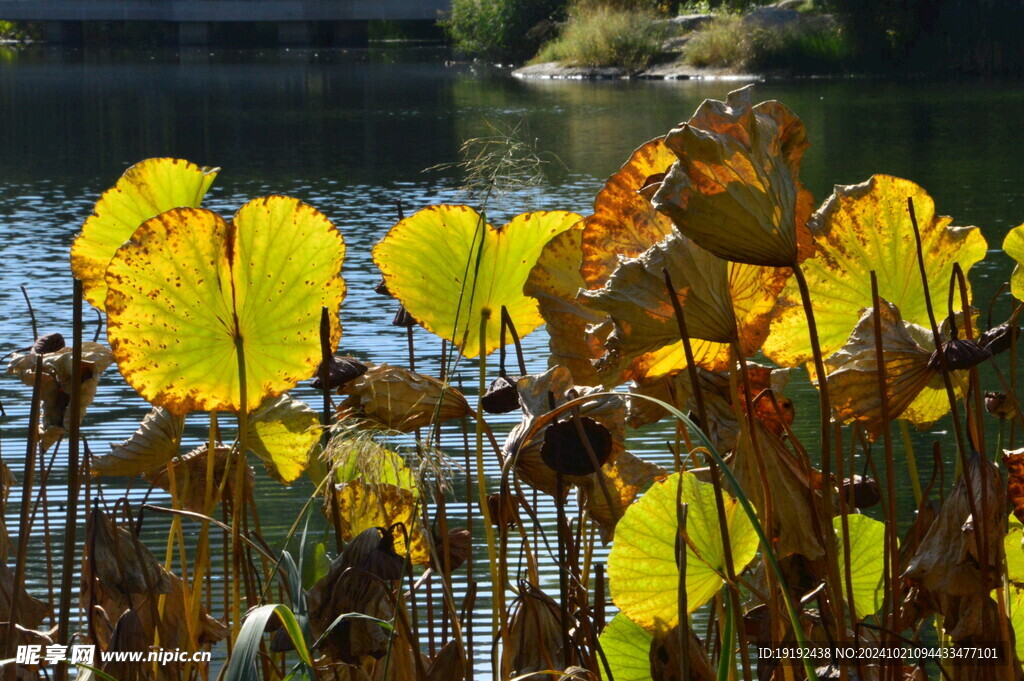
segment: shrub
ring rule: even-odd
[[[662,43],[667,34],[667,29],[657,21],[657,15],[650,11],[629,11],[606,6],[594,6],[587,5],[574,8],[559,37],[543,47],[534,61],[556,61],[575,66],[623,66],[632,71],[643,70],[660,52]]]
[[[781,30],[749,29],[738,16],[722,16],[693,36],[686,46],[686,58],[689,63],[702,67],[718,67],[759,70],[783,70],[801,73],[815,73],[839,71],[848,63],[852,50],[844,31],[836,25],[826,22],[803,21],[793,27]]]
[[[470,55],[497,61],[519,61],[527,58],[534,53],[553,30],[554,24],[564,18],[567,0],[453,0],[450,17],[441,23],[457,48]]]

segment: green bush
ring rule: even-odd
[[[534,61],[542,62],[555,61],[574,66],[623,66],[632,71],[643,70],[660,52],[662,43],[667,34],[667,29],[659,23],[657,15],[651,11],[629,11],[606,6],[583,5],[573,9],[558,38],[544,46]]]
[[[497,61],[521,61],[534,54],[541,44],[553,34],[555,23],[564,19],[567,0],[453,0],[450,17],[441,23],[458,50],[470,55]]]
[[[853,50],[844,32],[840,27],[827,23],[802,22],[794,27],[782,30],[748,29],[739,16],[722,16],[694,35],[686,45],[686,60],[694,66],[757,70],[781,70],[799,73],[817,73],[841,71],[849,61]]]

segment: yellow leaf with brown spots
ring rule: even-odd
[[[1010,284],[1012,294],[1019,300],[1024,301],[1024,223],[1011,230],[1004,239],[1003,246],[1005,253],[1015,260],[1017,264],[1011,275]]]
[[[612,540],[616,524],[638,495],[655,481],[665,478],[668,472],[660,466],[640,458],[629,452],[621,452],[615,460],[605,463],[597,473],[586,476],[577,483],[579,491],[578,497],[580,505],[587,510],[592,520],[597,524],[602,540],[606,543]],[[598,476],[602,477],[604,481],[603,485]]]
[[[341,333],[338,313],[346,288],[340,273],[345,247],[340,233],[326,217],[310,206],[288,197],[272,196],[247,202],[229,223],[211,211],[197,208],[176,208],[144,223],[112,259],[107,271],[108,339],[122,375],[144,398],[177,414],[197,410],[239,410],[242,406],[239,378],[239,355],[244,357],[247,411],[253,411],[266,397],[279,395],[313,375],[321,360],[319,329],[322,306],[329,310],[331,348],[336,347]]]
[[[413,564],[426,565],[430,564],[429,548],[424,537],[413,491],[386,483],[368,483],[357,479],[346,483],[333,486],[333,498],[329,493],[325,513],[329,519],[333,517],[332,504],[337,503],[343,539],[348,543],[363,531],[374,527],[391,528],[395,551],[402,556],[406,555],[407,546],[411,547],[410,559]]]
[[[606,183],[595,199],[594,213],[583,220],[582,261],[580,271],[587,288],[598,288],[604,285],[618,265],[620,258],[635,258],[673,231],[671,219],[654,209],[647,197],[639,193],[651,177],[664,174],[677,159],[661,137],[646,143],[633,152],[630,158]]]
[[[198,207],[220,169],[201,167],[182,159],[162,158],[151,158],[129,167],[116,184],[102,195],[71,248],[71,266],[75,277],[82,280],[84,299],[104,311],[107,288],[104,276],[108,265],[117,250],[143,222],[168,210],[180,207]]]
[[[767,266],[792,266],[809,254],[810,239],[805,223],[813,208],[811,196],[797,180],[802,156],[808,145],[804,125],[791,110],[774,100],[753,105],[751,86],[729,93],[726,101],[705,100],[687,123],[667,133],[665,144],[678,158],[653,196],[653,206],[671,218],[679,230],[704,248],[727,260]]]
[[[498,229],[486,223],[486,218],[468,206],[439,205],[426,208],[396,224],[373,250],[374,261],[382,271],[388,289],[427,330],[455,344],[466,358],[478,357],[482,349],[486,355],[500,346],[501,306],[506,307],[520,338],[543,324],[536,300],[523,294],[523,286],[548,240],[568,229],[581,218],[578,214],[561,211],[525,213]],[[481,321],[485,321],[485,338],[481,339]]]
[[[951,227],[952,218],[936,215],[933,199],[919,186],[908,180],[877,174],[859,185],[840,186],[808,222],[816,243],[816,256],[802,263],[811,296],[822,353],[827,356],[839,349],[857,324],[861,310],[872,307],[870,271],[877,271],[879,296],[898,307],[904,321],[926,327],[929,323],[907,199],[912,197],[921,234],[927,276],[933,300],[945,299],[954,263],[959,263],[965,274],[986,255],[987,244],[978,227]],[[763,350],[768,357],[782,366],[797,366],[811,359],[811,348],[799,292],[794,279],[784,288]],[[961,308],[958,296],[953,307]]]

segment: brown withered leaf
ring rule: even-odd
[[[532,269],[522,292],[536,299],[548,332],[550,353],[549,366],[562,365],[570,369],[576,382],[582,385],[595,385],[599,383],[597,372],[592,363],[603,353],[602,340],[588,332],[588,327],[603,322],[606,315],[577,298],[577,293],[586,286],[580,268],[583,255],[582,246],[584,220],[551,239],[544,248],[536,264]]]
[[[428,667],[425,681],[462,681],[465,677],[465,662],[461,648],[456,640],[450,640],[442,646]]]
[[[672,232],[672,221],[657,211],[640,192],[650,176],[665,172],[677,159],[660,137],[647,142],[633,152],[630,158],[606,183],[595,199],[594,213],[582,221],[583,234],[581,274],[586,283],[585,288],[598,288],[603,286],[617,266],[620,258],[631,258],[637,256]]]
[[[994,465],[973,453],[967,470],[971,481],[971,491],[978,513],[985,512],[983,523],[971,515],[966,474],[957,481],[902,576],[913,585],[917,601],[926,611],[931,610],[942,614],[945,632],[954,643],[979,642],[998,630],[998,609],[990,594],[1000,583],[999,562],[1004,535],[1005,499],[1001,492],[1001,474]],[[988,565],[981,565],[982,543],[988,560]]]
[[[164,465],[179,453],[179,447],[184,427],[185,415],[177,415],[162,407],[156,406],[146,415],[134,434],[122,443],[110,445],[111,452],[94,460],[91,471],[94,475],[123,476],[133,476],[149,472]]]
[[[42,411],[39,429],[41,451],[47,451],[70,428],[70,398],[73,381],[73,363],[72,348],[65,347],[43,355],[40,386],[40,399]],[[79,380],[81,385],[81,406],[79,423],[95,397],[100,376],[114,360],[109,348],[99,343],[83,342],[82,347],[82,362]],[[33,352],[12,354],[6,373],[16,376],[29,387],[34,384],[36,362],[39,356]]]
[[[601,289],[580,293],[590,305],[609,314],[612,327],[606,342],[608,353],[598,368],[604,372],[620,370],[623,364],[632,364],[625,377],[637,380],[648,380],[686,367],[673,305],[665,284],[664,272],[668,271],[684,314],[696,364],[710,371],[727,368],[730,352],[728,344],[736,340],[745,356],[754,355],[767,336],[776,298],[790,276],[790,270],[729,263],[701,248],[682,235],[674,232],[636,258],[623,260]],[[661,356],[657,366],[652,366],[649,358],[639,357],[645,353],[670,353],[677,361],[669,366]]]
[[[935,342],[930,331],[904,321],[896,306],[883,300],[880,310],[882,356],[886,374],[886,395],[891,419],[904,418],[919,428],[926,428],[950,411],[941,374],[928,363]],[[874,325],[876,316],[872,307],[862,311],[860,319],[845,345],[825,360],[834,411],[846,422],[859,421],[873,440],[888,425],[882,419]],[[953,372],[951,376],[957,393],[962,395],[967,377],[961,372]]]
[[[183,509],[206,514],[212,509],[204,509],[207,482],[208,458],[208,445],[204,444],[182,457],[173,459],[167,465],[146,474],[146,479],[154,485],[169,492],[171,491],[170,473],[173,472],[177,498]],[[225,483],[224,477],[229,457],[234,456],[231,447],[221,445],[215,448],[213,467],[214,473],[211,486],[213,504],[234,499],[236,473],[233,466],[228,473],[229,477]],[[245,496],[252,499],[254,480],[254,473],[251,466],[246,465],[245,480]],[[224,485],[222,495],[218,495],[218,490]]]
[[[402,559],[394,550],[390,535],[381,527],[370,527],[352,538],[332,564],[327,574],[311,587],[308,597],[310,627],[315,637],[322,637],[338,616],[348,613],[358,613],[386,621],[394,616],[393,602],[389,594],[395,581],[402,577]],[[320,647],[329,658],[349,664],[359,664],[364,657],[380,658],[385,654],[388,642],[388,635],[377,623],[361,618],[345,618],[329,632]]]
[[[519,594],[510,607],[509,626],[510,645],[505,648],[504,655],[511,657],[510,664],[514,676],[525,681],[546,681],[549,677],[544,674],[533,674],[544,670],[559,669],[562,661],[562,643],[559,605],[539,588],[525,581],[520,581]]]
[[[417,510],[415,497],[411,490],[385,483],[370,483],[357,479],[330,488],[333,492],[326,495],[325,514],[329,520],[333,517],[332,504],[337,503],[343,539],[349,542],[369,528],[378,527],[391,528],[395,552],[402,556],[406,555],[407,535],[409,540],[411,563],[418,565],[429,565],[430,555]]]
[[[82,576],[82,602],[92,604],[106,615],[106,622],[117,623],[126,611],[132,610],[137,614],[139,627],[145,640],[153,642],[158,632],[162,647],[191,649],[221,640],[229,633],[226,625],[211,617],[202,606],[198,612],[192,612],[191,594],[178,576],[164,569],[146,547],[126,529],[117,525],[104,513],[97,509],[92,512],[87,532],[86,546],[94,553],[85,563]],[[170,681],[181,678],[181,671],[178,662],[158,667],[157,681]],[[96,626],[97,642],[103,649],[110,649],[116,625]],[[159,600],[163,599],[162,616],[158,615]]]
[[[17,618],[17,624],[27,629],[35,629],[39,627],[44,619],[53,612],[51,605],[32,596],[27,592],[23,584],[14,584],[14,572],[4,562],[0,562],[0,620],[6,622],[10,620],[12,598],[11,594],[15,594]]]
[[[687,123],[667,133],[665,144],[678,158],[652,199],[654,207],[669,216],[681,232],[724,259],[758,265],[791,266],[810,254],[811,242],[806,222],[813,208],[812,199],[797,178],[803,153],[808,145],[804,125],[786,106],[774,101],[753,105],[751,86],[729,93],[726,101],[705,100]]]
[[[707,654],[693,630],[688,628],[687,632],[688,654],[690,677],[682,680],[679,675],[681,654],[682,654],[678,625],[670,628],[659,626],[652,639],[649,652],[650,670],[650,678],[655,681],[711,681],[717,677],[707,659]]]
[[[555,496],[557,492],[556,473],[542,461],[540,451],[544,441],[544,427],[538,428],[531,438],[526,439],[529,432],[539,420],[544,419],[551,409],[549,394],[553,396],[555,406],[565,403],[567,394],[573,389],[581,397],[600,392],[602,388],[574,385],[573,376],[566,367],[556,366],[542,374],[523,377],[517,383],[523,408],[523,420],[511,430],[503,446],[503,455],[506,459],[513,458],[515,474],[522,480],[539,491]],[[608,395],[591,400],[580,406],[579,414],[588,417],[609,429],[612,439],[612,450],[607,461],[613,463],[624,451],[625,427],[625,399],[616,395]],[[582,479],[576,476],[564,476],[565,494],[568,490],[568,486]]]
[[[338,418],[363,418],[383,424],[387,428],[404,432],[410,432],[429,425],[434,418],[436,409],[439,422],[471,415],[472,411],[464,396],[452,386],[446,386],[436,379],[399,367],[382,364],[371,368],[363,374],[343,387],[342,391],[347,397],[338,407]]]
[[[812,476],[817,473],[800,451],[792,451],[778,435],[756,420],[754,435],[764,459],[765,469],[762,473],[758,465],[749,429],[743,428],[729,464],[730,469],[761,518],[765,518],[765,500],[762,482],[769,488],[773,503],[772,527],[767,528],[777,556],[781,558],[796,554],[813,561],[824,556],[824,549],[811,521],[816,512],[813,498],[821,494]]]
[[[667,476],[668,472],[662,467],[644,460],[627,451],[620,454],[615,461],[604,464],[597,475],[589,475],[577,485],[579,502],[588,512],[591,518],[597,525],[603,542],[608,543],[613,537],[615,525],[638,494],[654,482]],[[606,497],[598,476],[602,476],[611,498]]]
[[[1007,497],[1013,509],[1013,514],[1024,524],[1024,448],[1013,450],[1004,450],[1002,459],[1007,471]]]

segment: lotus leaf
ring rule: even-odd
[[[1009,594],[1007,601],[1007,614],[1011,628],[1014,634],[1015,644],[1015,653],[1018,661],[1024,660],[1024,589],[1016,585],[1011,585],[1008,590]],[[995,598],[994,592],[991,598]]]
[[[615,460],[604,464],[596,475],[589,475],[577,483],[579,504],[587,510],[592,520],[597,524],[602,540],[606,543],[612,540],[616,524],[637,496],[655,481],[666,477],[667,471],[662,467],[644,460],[629,452],[622,452]],[[598,476],[603,477],[605,484],[603,489]],[[608,490],[610,496],[605,496],[604,489]]]
[[[417,565],[429,565],[429,550],[418,515],[416,500],[412,490],[385,483],[365,482],[359,479],[333,486],[333,493],[328,493],[326,513],[328,518],[333,518],[332,504],[336,503],[341,524],[342,538],[346,541],[351,541],[362,532],[375,527],[390,528],[394,549],[400,556],[406,555],[406,545],[411,546],[410,561]]]
[[[519,594],[510,607],[509,622],[509,637],[512,644],[508,647],[509,661],[515,677],[521,681],[545,681],[552,677],[542,673],[531,673],[560,668],[559,664],[562,660],[562,642],[559,605],[539,588],[521,580]]]
[[[154,407],[145,417],[134,434],[127,440],[117,445],[110,444],[111,452],[94,460],[91,468],[93,475],[120,476],[134,476],[151,471],[164,465],[178,454],[186,416],[175,414],[162,407]]]
[[[661,137],[646,143],[634,151],[630,158],[606,183],[595,199],[594,213],[582,220],[582,259],[580,273],[586,284],[583,288],[601,288],[623,258],[635,258],[673,231],[670,219],[653,208],[649,200],[640,193],[650,177],[665,173],[677,159]]]
[[[675,548],[679,526],[677,520],[677,491],[680,503],[687,503],[686,530],[687,538],[685,584],[689,614],[709,601],[722,588],[725,565],[713,486],[699,481],[692,473],[676,473],[654,486],[637,502],[630,506],[616,528],[615,542],[608,558],[609,584],[613,600],[623,613],[647,631],[653,632],[657,626],[674,627],[679,621],[677,593],[680,575],[676,561]],[[726,494],[724,501],[727,526],[735,569],[739,573],[755,557],[759,541],[752,524],[735,499]]]
[[[206,491],[208,467],[208,445],[204,444],[183,456],[172,459],[165,466],[147,473],[145,478],[155,486],[171,493],[170,474],[175,476],[176,499],[180,502],[182,508],[200,513],[207,513],[206,502]],[[236,474],[233,468],[237,459],[233,448],[221,445],[215,448],[211,486],[214,504],[227,499],[229,503],[234,497]],[[252,498],[254,479],[253,468],[246,466],[243,498]],[[232,460],[232,469],[228,470],[228,460]],[[218,493],[223,484],[223,493]],[[225,471],[229,475],[225,481]]]
[[[319,415],[306,404],[288,395],[280,395],[266,400],[249,418],[250,450],[262,460],[271,474],[282,482],[291,483],[305,470],[314,449],[318,447],[321,431]]]
[[[652,681],[649,653],[653,635],[621,613],[615,616],[604,629],[599,638],[600,645],[605,655],[615,681]]]
[[[710,370],[721,370],[727,366],[730,354],[729,342],[738,341],[742,352],[748,356],[755,353],[765,339],[776,297],[789,276],[789,270],[728,263],[678,234],[671,234],[636,258],[623,260],[602,288],[580,293],[590,306],[608,313],[612,321],[612,330],[606,341],[609,357],[605,362],[611,368],[632,361],[644,353],[659,352],[683,359],[678,325],[663,273],[668,271],[685,315],[696,364]],[[649,380],[664,374],[668,368],[663,360],[659,369],[648,368],[642,377]],[[685,366],[685,361],[680,361],[670,368],[676,372]],[[627,376],[638,378],[636,369]]]
[[[823,557],[825,552],[812,520],[816,513],[815,501],[820,495],[820,473],[812,468],[805,454],[798,449],[793,453],[780,436],[770,430],[762,423],[755,421],[754,435],[765,461],[765,471],[761,471],[758,465],[749,430],[744,427],[740,432],[733,457],[729,462],[730,470],[760,516],[764,517],[765,505],[762,478],[769,488],[773,503],[772,527],[764,529],[769,533],[778,559],[796,554],[813,561]]]
[[[1024,223],[1011,230],[1004,239],[1003,250],[1016,261],[1016,265],[1011,276],[1010,284],[1012,294],[1019,300],[1024,301]]]
[[[462,393],[450,386],[445,385],[436,379],[399,367],[394,367],[385,363],[374,367],[343,387],[342,392],[348,396],[338,407],[338,418],[365,418],[379,423],[390,429],[406,432],[410,432],[429,425],[435,421],[442,422],[471,415],[472,411]]]
[[[331,438],[326,454],[333,467],[336,482],[345,483],[358,479],[365,482],[390,484],[409,490],[416,499],[419,493],[416,487],[415,475],[400,455],[369,438],[358,437],[354,438]]]
[[[40,626],[45,618],[52,614],[53,610],[50,604],[40,600],[29,594],[25,587],[24,583],[15,583],[15,572],[4,562],[0,560],[0,616],[6,621],[10,620],[13,593],[18,617],[17,621],[20,626],[29,629],[34,629]]]
[[[553,238],[544,247],[524,286],[523,293],[537,300],[540,313],[546,323],[550,351],[549,366],[563,365],[571,371],[574,381],[581,385],[595,385],[600,382],[593,363],[603,352],[602,341],[587,331],[588,327],[602,323],[606,315],[577,298],[578,292],[586,286],[580,271],[582,252],[583,222],[579,222]]]
[[[1007,567],[1007,579],[1019,587],[1024,587],[1024,528],[1021,523],[1016,517],[1011,515],[1009,519],[1009,525],[1007,533],[1004,539],[1004,551]]]
[[[857,619],[861,620],[875,613],[882,607],[884,596],[883,582],[885,566],[884,561],[884,548],[886,544],[885,524],[864,515],[851,514],[846,517],[849,529],[850,561],[851,565],[850,576]],[[837,517],[833,519],[833,526],[837,536],[837,544],[839,549],[838,562],[842,585],[842,596],[846,596],[845,546],[842,529],[842,518]]]
[[[331,348],[337,344],[341,331],[337,313],[346,290],[340,272],[345,249],[341,235],[328,219],[313,208],[289,197],[270,196],[245,203],[230,223],[204,208],[176,208],[144,223],[112,259],[107,271],[108,338],[123,376],[145,398],[176,413],[198,410],[255,410],[266,396],[277,396],[313,374],[322,359],[319,329],[322,306],[329,310]],[[244,355],[247,404],[241,405],[238,356]]]
[[[64,347],[42,355],[42,374],[40,382],[40,400],[42,408],[39,445],[42,451],[46,451],[63,436],[70,426],[71,416],[69,409],[71,391],[73,383],[73,364],[72,347]],[[79,423],[94,399],[98,386],[100,376],[113,361],[110,350],[102,344],[87,342],[82,344],[82,362],[80,379],[81,409],[79,415]],[[6,372],[16,376],[28,386],[34,385],[36,362],[39,356],[35,352],[21,353],[12,353]]]
[[[510,431],[503,446],[503,457],[513,460],[514,471],[519,478],[538,490],[553,496],[557,495],[557,477],[555,471],[543,462],[540,451],[543,444],[546,424],[537,429],[529,439],[525,436],[534,429],[536,422],[542,419],[548,420],[546,416],[552,408],[549,395],[554,397],[555,406],[563,404],[571,390],[581,397],[602,392],[601,388],[573,385],[573,377],[565,367],[555,366],[543,374],[522,377],[517,384],[525,418]],[[606,470],[624,451],[625,427],[625,400],[617,395],[602,395],[580,405],[579,414],[592,419],[609,430],[612,440],[612,450],[604,466]],[[569,486],[583,481],[589,476],[564,476],[565,494]]]
[[[1024,522],[1024,448],[1013,450],[1004,450],[1002,459],[1007,472],[1007,497],[1017,521]]]
[[[523,294],[523,287],[545,244],[553,237],[569,228],[581,218],[578,214],[560,211],[521,214],[499,230],[486,223],[485,218],[468,206],[441,205],[428,207],[399,222],[373,250],[374,260],[383,273],[387,288],[426,329],[455,344],[466,358],[477,357],[481,349],[480,320],[487,319],[483,351],[488,354],[500,345],[501,307],[506,308],[521,338],[543,324],[536,300]]]
[[[758,265],[792,266],[808,254],[810,242],[805,223],[812,209],[812,199],[797,178],[803,153],[808,145],[804,125],[786,106],[773,101],[753,105],[751,86],[729,93],[726,101],[705,100],[688,122],[668,133],[664,144],[679,157],[652,198],[654,207],[669,216],[680,231],[702,247],[727,260]]]
[[[802,264],[812,299],[822,353],[826,358],[841,347],[858,321],[859,311],[872,306],[870,272],[876,271],[879,296],[898,307],[905,322],[927,327],[929,321],[916,254],[915,238],[906,201],[912,197],[921,234],[927,276],[933,298],[947,289],[954,263],[959,263],[965,273],[986,255],[987,244],[977,227],[951,227],[951,218],[936,215],[933,199],[919,186],[908,180],[877,174],[862,184],[839,187],[809,221],[817,245],[816,256]],[[806,322],[795,281],[790,281],[782,292],[770,334],[764,345],[765,354],[782,366],[797,366],[812,358]]]
[[[100,310],[105,310],[107,290],[105,275],[109,262],[124,242],[128,240],[142,223],[166,211],[181,207],[198,207],[215,179],[220,169],[201,167],[184,160],[168,158],[151,158],[129,167],[116,184],[102,195],[71,248],[71,266],[75,277],[81,280],[85,299]]]
[[[903,418],[922,429],[928,427],[951,410],[939,370],[928,365],[934,346],[933,334],[924,328],[904,321],[897,307],[883,299],[879,314],[882,337],[882,357],[886,373],[886,395],[890,419]],[[860,422],[873,440],[889,425],[882,418],[882,403],[878,388],[878,370],[875,340],[875,311],[870,308],[861,312],[861,316],[847,342],[826,360],[832,405],[837,415],[844,420]],[[967,377],[965,372],[952,372],[951,376],[957,397],[964,395]]]

